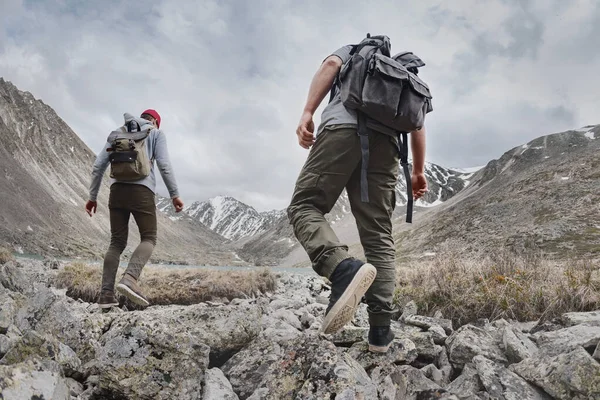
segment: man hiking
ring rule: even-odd
[[[370,327],[368,338],[370,351],[387,352],[395,336],[390,328],[391,318],[394,311],[392,303],[395,285],[395,248],[392,233],[392,216],[396,201],[395,189],[399,170],[399,139],[397,134],[385,134],[369,128],[365,143],[370,150],[367,165],[363,168],[363,155],[358,129],[359,112],[344,105],[341,96],[341,90],[334,85],[343,66],[351,59],[354,46],[349,45],[341,48],[325,59],[312,79],[305,107],[296,131],[300,146],[311,151],[297,179],[291,202],[287,210],[295,235],[306,251],[316,272],[331,282],[331,295],[321,330],[328,334],[336,332],[352,319],[362,298],[366,294]],[[345,187],[347,192],[352,212],[355,217],[361,242],[368,264],[350,256],[346,245],[341,243],[324,216],[330,212]],[[413,161],[411,182],[413,199],[421,198],[427,190],[427,182],[424,173],[425,141],[425,128],[410,132]],[[331,100],[322,113],[320,126],[315,140],[313,117],[314,113],[331,88]],[[368,187],[362,187],[364,177]],[[368,193],[368,202],[363,198]]]
[[[111,164],[111,181],[109,203],[111,234],[110,245],[104,259],[101,293],[98,302],[100,308],[108,308],[119,305],[114,293],[115,281],[121,255],[127,245],[130,214],[134,217],[139,229],[141,241],[131,257],[126,270],[117,286],[117,290],[135,303],[144,306],[150,305],[137,283],[143,268],[148,261],[155,247],[157,238],[157,221],[155,200],[156,180],[154,170],[154,160],[168,189],[175,211],[180,212],[184,205],[179,196],[177,185],[170,162],[165,134],[159,129],[161,117],[155,110],[147,109],[138,119],[128,113],[124,114],[125,124],[111,133],[102,151],[98,154],[93,167],[89,198],[85,208],[90,217],[97,211],[97,197],[105,171]]]

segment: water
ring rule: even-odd
[[[260,271],[266,268],[276,273],[308,275],[316,275],[312,268],[274,267],[237,266],[208,266],[204,265],[200,266],[171,264],[148,264],[149,266],[167,269],[205,269],[219,271]],[[60,257],[52,257],[55,259],[66,262],[83,262],[90,265],[102,265],[101,261],[89,259]],[[16,259],[34,260],[41,261],[45,257],[34,254],[15,254]],[[127,267],[127,261],[123,261],[119,265],[124,268]]]

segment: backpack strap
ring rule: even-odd
[[[369,148],[369,138],[366,120],[367,116],[361,112],[357,111],[358,124],[357,129],[360,140],[361,152],[362,159],[361,162],[361,180],[360,184],[361,188],[361,201],[369,203],[368,178],[368,168],[370,155]]]
[[[405,131],[401,133],[398,133],[398,149],[401,162],[400,161],[405,177],[406,181],[407,193],[407,212],[406,223],[412,223],[412,217],[414,201],[412,193],[412,182],[408,165],[408,135]]]

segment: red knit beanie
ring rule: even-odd
[[[159,128],[160,126],[161,118],[157,111],[156,111],[152,109],[148,109],[144,111],[143,111],[142,115],[145,114],[147,114],[151,116],[156,119],[157,125]]]

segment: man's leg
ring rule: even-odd
[[[150,304],[142,292],[137,282],[141,273],[143,268],[150,258],[155,247],[157,235],[157,225],[156,208],[154,194],[151,190],[141,185],[131,185],[130,192],[131,197],[130,208],[135,219],[140,233],[141,241],[132,255],[127,268],[121,280],[117,286],[120,292],[127,296],[129,299],[138,304],[145,306]]]
[[[116,276],[120,261],[120,256],[126,247],[128,238],[128,226],[130,213],[127,209],[121,208],[121,195],[119,185],[112,185],[109,200],[109,206],[111,233],[111,241],[107,252],[104,259],[102,280],[101,293],[98,302],[100,308],[108,308],[119,305],[114,294]]]
[[[361,158],[360,143],[355,129],[341,128],[339,129],[326,129],[318,135],[305,164],[297,180],[291,202],[287,210],[296,237],[306,251],[313,265],[314,270],[320,275],[329,278],[336,266],[342,261],[349,258],[347,246],[341,243],[324,216],[332,209]]]
[[[142,270],[152,255],[157,239],[157,224],[156,207],[154,199],[154,195],[148,188],[142,187],[147,191],[140,191],[139,196],[141,200],[138,207],[132,212],[139,230],[141,241],[130,259],[126,272],[137,280],[141,274]]]
[[[360,168],[356,169],[347,186],[347,190],[353,214],[356,220],[361,242],[368,262],[376,267],[377,275],[373,284],[366,293],[369,315],[370,326],[389,326],[394,309],[392,304],[395,286],[395,247],[392,232],[392,216],[395,206],[395,187],[398,179],[399,159],[395,138],[380,133],[370,133],[370,162],[368,168],[368,177],[369,203],[362,202],[360,194]]]

